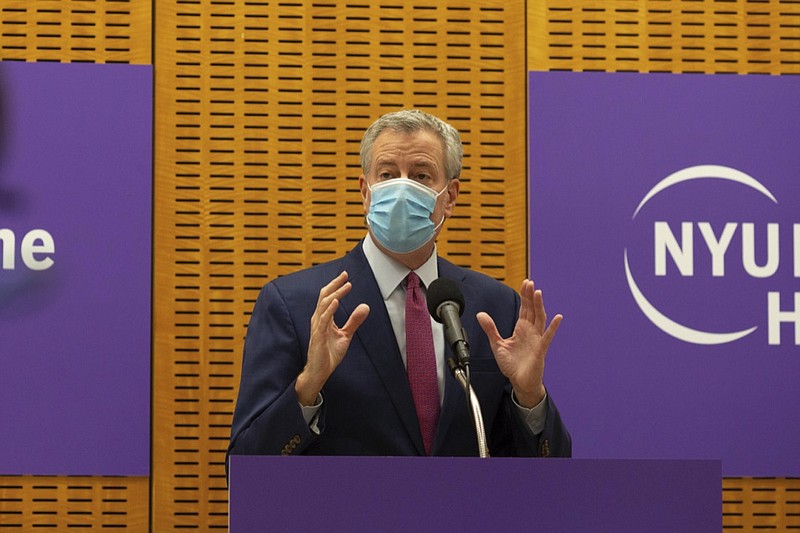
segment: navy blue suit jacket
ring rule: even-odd
[[[377,282],[360,245],[342,258],[276,279],[264,286],[255,305],[246,336],[241,383],[233,421],[229,454],[395,455],[425,455],[420,431],[406,372]],[[513,409],[508,380],[500,373],[486,338],[475,317],[478,310],[490,313],[503,337],[510,336],[516,322],[520,301],[516,292],[488,276],[458,267],[439,257],[439,276],[454,279],[461,287],[467,304],[462,318],[471,346],[471,381],[481,406],[491,456],[570,456],[571,439],[550,396],[547,401],[547,417],[544,432],[534,436]],[[341,327],[359,303],[367,303],[371,311],[352,340],[349,350],[322,390],[324,401],[318,418],[319,435],[312,431],[304,420],[294,389],[296,379],[306,363],[311,320],[321,288],[346,269],[353,289],[342,300],[334,318]],[[464,391],[449,372],[432,455],[451,456],[478,456],[477,442],[466,404]]]

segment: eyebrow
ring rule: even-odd
[[[431,169],[435,169],[436,165],[431,162],[427,161],[424,161],[420,162],[412,162],[411,167],[416,169],[418,168]]]
[[[414,161],[408,166],[411,168],[416,170],[419,169],[434,170],[436,169],[436,165],[429,161]],[[375,162],[375,166],[394,167],[399,166],[394,159],[379,159]]]
[[[395,159],[383,158],[378,158],[375,162],[375,166],[397,166]]]
[[[429,171],[436,171],[439,167],[434,162],[423,159],[416,161],[412,161],[410,164],[410,169],[417,171],[421,169]],[[395,158],[389,158],[383,157],[376,160],[374,164],[375,168],[385,167],[396,168],[399,166]]]

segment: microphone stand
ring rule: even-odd
[[[477,397],[470,385],[468,373],[468,366],[465,368],[457,363],[453,357],[449,357],[447,361],[449,367],[453,375],[461,385],[465,392],[467,399],[468,409],[473,420],[473,424],[475,428],[479,454],[479,457],[484,458],[489,457],[489,453],[484,425],[480,405]]]

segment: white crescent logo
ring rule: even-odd
[[[735,169],[728,167],[716,165],[700,165],[687,168],[676,172],[666,177],[653,187],[644,197],[634,212],[632,218],[635,218],[638,213],[645,204],[649,200],[667,188],[682,182],[697,179],[722,179],[739,183],[750,187],[763,194],[775,203],[779,203],[769,190],[754,178],[745,173]]]
[[[711,345],[728,343],[742,338],[756,330],[757,326],[744,330],[724,333],[707,332],[687,327],[671,319],[662,313],[648,301],[637,285],[630,270],[627,254],[627,249],[624,249],[624,263],[627,283],[633,297],[642,312],[653,324],[666,333],[680,340],[694,344]],[[656,195],[666,189],[681,182],[697,179],[722,179],[742,184],[752,188],[766,196],[776,204],[777,201],[770,191],[754,178],[740,171],[729,167],[714,165],[699,165],[680,170],[666,177],[653,187],[644,197],[635,210],[632,219],[636,216],[645,204]]]

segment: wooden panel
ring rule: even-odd
[[[778,530],[783,531],[800,530],[800,478],[725,478],[723,482],[723,530],[729,531],[738,530],[752,531],[757,530]]]
[[[0,4],[0,61],[33,61],[149,64],[151,55],[151,2],[140,0],[3,0]],[[129,477],[0,476],[0,525],[3,529],[27,531],[34,529],[110,528],[147,531],[149,519],[149,477]]]
[[[5,531],[30,531],[35,528],[54,528],[63,530],[77,528],[103,528],[124,529],[135,532],[146,531],[148,527],[149,511],[149,479],[145,477],[99,477],[1,476],[0,481],[0,526]]]
[[[238,384],[245,327],[259,288],[270,279],[341,255],[365,235],[358,184],[358,147],[363,130],[381,114],[404,107],[420,107],[450,121],[462,132],[466,150],[463,191],[455,216],[440,238],[441,250],[459,264],[471,266],[517,286],[526,275],[526,184],[524,36],[524,5],[496,0],[480,2],[209,2],[157,2],[156,115],[154,445],[154,521],[156,531],[184,528],[225,529],[228,520],[224,457]]]
[[[528,34],[527,38],[528,70],[617,71],[693,73],[800,74],[800,0],[765,1],[761,0],[589,0],[543,0],[527,3]],[[731,529],[800,529],[800,480],[785,478],[723,478],[723,529]]]
[[[528,3],[528,70],[620,71],[695,73],[800,74],[800,0],[767,1],[763,0],[593,0],[587,1],[565,0],[544,0]]]
[[[71,62],[123,63],[151,64],[151,2],[144,0],[3,0],[0,15],[2,37],[0,41],[0,57],[4,60]]]

